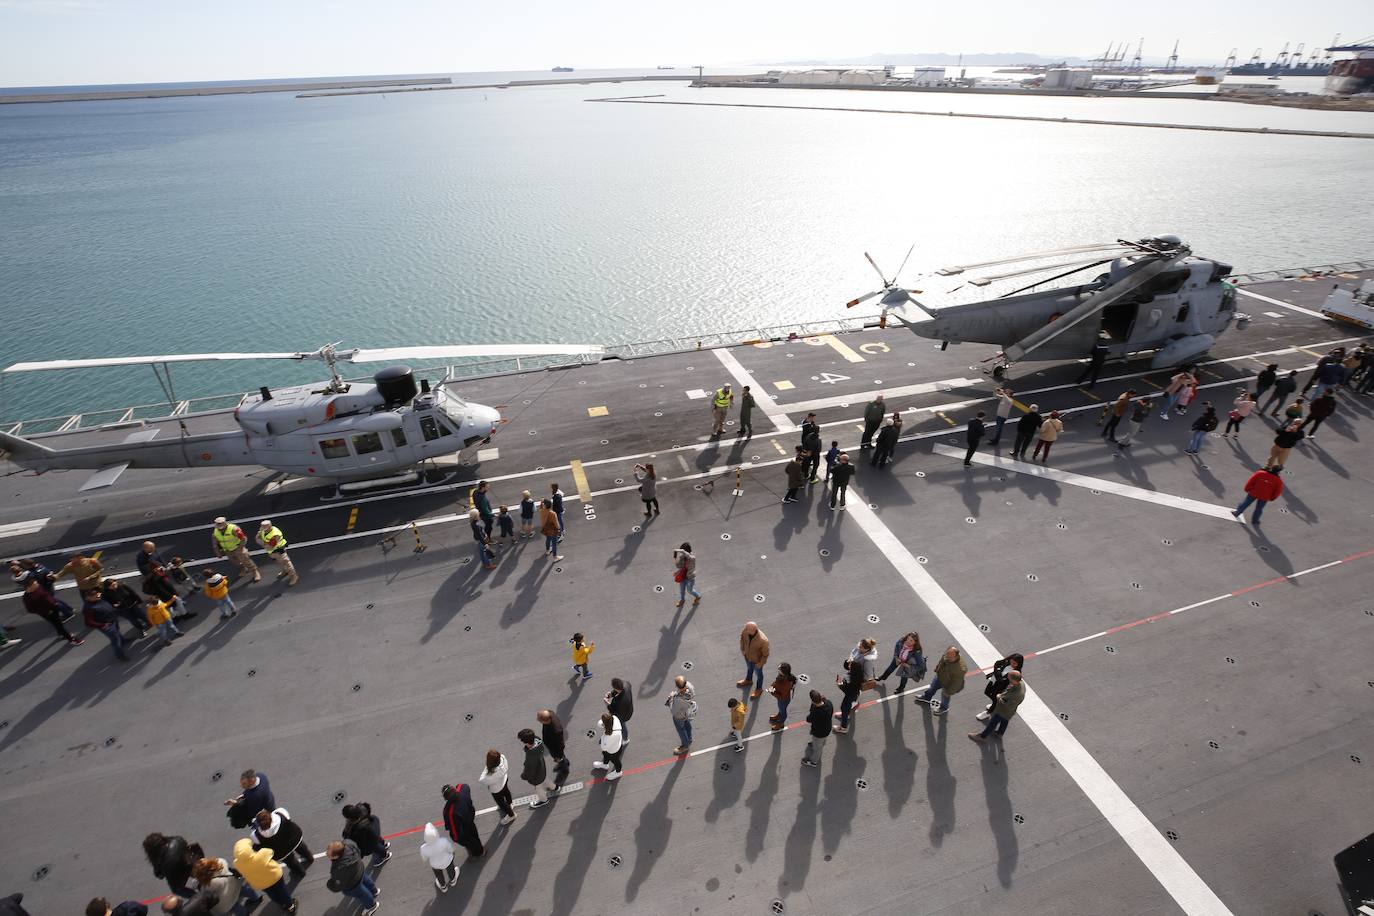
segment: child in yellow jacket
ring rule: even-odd
[[[581,680],[585,681],[593,676],[589,669],[589,659],[596,646],[594,642],[586,642],[583,634],[579,632],[574,634],[570,641],[572,648],[573,671],[580,672]]]
[[[173,636],[184,635],[174,624],[169,604],[150,596],[146,601],[146,615],[150,625],[156,629],[161,639],[162,646],[171,646]]]
[[[734,751],[738,753],[744,751],[743,735],[748,707],[746,702],[737,698],[732,698],[726,703],[731,712],[731,731],[729,737],[735,740]]]
[[[203,573],[204,577],[203,592],[207,598],[211,600],[219,611],[221,620],[228,619],[237,615],[237,610],[235,604],[229,596],[229,583],[226,577],[210,568]]]

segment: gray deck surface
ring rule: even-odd
[[[452,488],[326,503],[310,484],[263,492],[272,475],[259,469],[128,471],[112,490],[78,494],[86,471],[33,475],[6,464],[0,525],[49,518],[39,532],[4,538],[3,552],[60,562],[61,551],[89,544],[124,573],[144,536],[192,559],[209,555],[208,521],[223,513],[250,527],[269,514],[292,540],[300,586],[235,584],[240,617],[220,625],[205,607],[171,649],[135,643],[131,665],[117,664],[100,634],[69,650],[7,594],[0,617],[25,643],[0,654],[0,893],[22,891],[33,914],[78,912],[93,894],[146,900],[164,893],[138,847],[145,832],[180,833],[227,857],[236,838],[220,806],[243,767],[263,769],[317,851],[342,828],[335,795],[371,803],[389,834],[440,818],[442,783],[477,780],[488,746],[505,752],[520,796],[518,731],[548,705],[568,723],[574,781],[599,757],[586,735],[613,675],[630,680],[638,701],[621,782],[587,784],[504,829],[484,813],[487,857],[464,864],[457,889],[437,896],[410,832],[379,877],[386,914],[765,913],[779,900],[788,914],[1007,911],[1031,914],[1166,913],[1183,910],[1025,720],[1013,720],[1001,749],[966,740],[982,695],[978,676],[942,720],[904,696],[861,709],[851,734],[829,740],[820,772],[799,767],[805,727],[767,735],[768,697],[750,709],[747,752],[723,749],[672,761],[676,738],[661,699],[688,662],[700,704],[697,749],[725,741],[742,624],[756,619],[773,641],[768,677],[783,660],[838,702],[833,675],[857,639],[872,634],[884,663],[893,640],[915,628],[929,651],[950,643],[950,634],[871,538],[863,512],[830,513],[818,486],[797,505],[780,506],[784,457],[799,438],[756,411],[753,438],[707,441],[709,405],[686,394],[731,380],[716,353],[707,351],[464,383],[466,398],[507,407],[496,458],[459,467]],[[1210,437],[1200,461],[1181,454],[1191,418],[1147,421],[1137,447],[1120,457],[1097,436],[1098,399],[1168,381],[1142,361],[1109,364],[1092,394],[1072,385],[1080,365],[1024,364],[1013,371],[1018,400],[1073,412],[1049,466],[1106,482],[1088,487],[982,464],[969,471],[934,447],[961,443],[968,415],[993,406],[980,362],[994,348],[967,344],[944,352],[898,328],[841,336],[858,363],[818,340],[728,350],[796,424],[812,399],[854,397],[819,410],[826,437],[854,447],[866,391],[954,379],[942,390],[888,399],[908,414],[895,465],[881,472],[861,463],[853,491],[1001,652],[1033,653],[1222,595],[1210,604],[1029,658],[1026,682],[1213,893],[1235,914],[1341,913],[1331,855],[1369,832],[1374,555],[1374,514],[1367,446],[1374,401],[1345,393],[1315,442],[1296,450],[1260,536],[1233,521],[1111,492],[1120,484],[1229,508],[1273,439],[1270,420],[1250,418],[1238,443]],[[569,496],[564,563],[546,562],[538,539],[503,552],[495,572],[479,568],[465,522],[424,525],[425,553],[379,547],[380,528],[465,511],[466,483],[491,478],[497,504],[558,481]],[[1355,329],[1240,297],[1253,322],[1225,334],[1204,365],[1204,397],[1225,406],[1265,362],[1305,368],[1337,342],[1364,339]],[[674,613],[670,549],[685,539],[697,547],[702,606]],[[630,465],[651,455],[660,472],[663,514],[643,528]],[[304,913],[357,911],[324,888],[327,866],[318,862],[297,889]],[[1324,298],[1330,282],[1284,281],[1247,288],[1310,309]],[[577,629],[597,642],[590,683],[571,685],[567,639]],[[568,462],[583,461],[592,497],[582,505]],[[743,497],[731,496],[732,476],[697,487],[747,461]]]

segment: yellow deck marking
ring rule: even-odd
[[[1102,399],[1087,389],[1080,387],[1078,390],[1087,395],[1095,400],[1101,401]]]
[[[1328,354],[1322,354],[1306,348],[1304,347],[1295,347],[1295,349],[1315,357],[1320,358]]]
[[[591,490],[581,460],[574,459],[569,462],[570,469],[582,504],[586,505],[592,502]]]
[[[103,550],[97,550],[92,554],[91,559],[98,561],[103,553]]]
[[[847,345],[842,342],[832,335],[821,335],[818,339],[828,345],[838,353],[842,358],[851,363],[862,362],[866,361],[864,357]]]
[[[785,449],[774,439],[770,441],[772,445],[779,454],[786,454]]]
[[[773,383],[776,389],[780,391],[792,390],[796,387],[792,382],[785,380],[780,380]]]
[[[1024,413],[1029,413],[1030,411],[1029,407],[1018,400],[1014,398],[1012,400],[1015,407],[1020,410]]]
[[[1199,368],[1199,371],[1202,373],[1218,379],[1224,380],[1225,377],[1217,373],[1207,369],[1203,368]]]
[[[594,417],[607,416],[609,412],[607,406],[596,406],[587,408],[588,417]]]
[[[1157,390],[1164,390],[1164,386],[1158,384],[1148,377],[1142,376],[1142,380]]]
[[[346,532],[352,532],[356,524],[359,512],[359,507],[353,506],[350,512],[346,527]]]
[[[942,411],[936,411],[936,416],[944,420],[948,425],[953,426],[957,425],[955,421],[949,417]]]

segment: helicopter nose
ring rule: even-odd
[[[495,432],[501,422],[500,412],[495,409],[487,406],[481,406],[473,418],[474,424],[488,436]]]

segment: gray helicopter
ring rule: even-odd
[[[375,373],[372,382],[347,381],[340,376],[336,364],[471,357],[558,356],[601,357],[600,346],[562,345],[470,345],[341,350],[331,344],[311,352],[196,354],[18,363],[5,369],[6,373],[150,364],[171,396],[169,363],[256,359],[317,360],[325,363],[332,378],[327,383],[258,390],[257,394],[245,396],[233,412],[234,430],[190,435],[186,422],[226,411],[181,414],[179,437],[155,442],[159,427],[148,427],[112,443],[59,449],[0,431],[0,445],[18,465],[35,470],[99,468],[81,490],[111,485],[126,468],[195,468],[258,464],[291,475],[320,478],[360,487],[423,482],[416,466],[488,440],[502,421],[497,409],[462,399],[449,379],[431,387],[426,379],[417,383],[409,367],[394,365]]]
[[[993,375],[1000,379],[1011,364],[1025,359],[1054,360],[1087,358],[1100,346],[1110,358],[1153,351],[1152,369],[1183,364],[1205,353],[1236,317],[1234,287],[1224,279],[1231,273],[1231,265],[1194,255],[1178,236],[1166,235],[1141,240],[1078,246],[940,269],[924,277],[957,277],[964,280],[949,293],[968,287],[980,290],[994,283],[1049,274],[994,297],[938,307],[913,298],[923,290],[898,287],[895,275],[890,281],[866,252],[865,256],[883,281],[882,288],[849,301],[847,308],[880,296],[882,327],[890,315],[917,335],[949,344],[971,342],[999,345]],[[1043,288],[1085,271],[1103,267],[1107,269],[1087,283]]]

